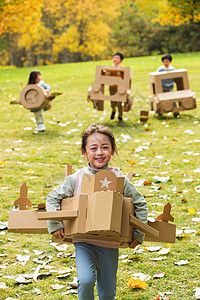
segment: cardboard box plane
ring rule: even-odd
[[[23,89],[20,94],[20,101],[15,101],[10,103],[13,104],[17,104],[15,103],[21,104],[27,109],[32,110],[36,109],[40,109],[45,108],[50,109],[52,105],[52,100],[57,96],[63,94],[58,92],[52,93],[47,94],[44,88],[41,87],[36,84],[27,84]]]
[[[19,205],[19,210],[9,212],[8,232],[31,233],[47,234],[47,220],[62,220],[64,227],[64,237],[61,242],[71,242],[76,238],[116,242],[122,242],[126,243],[123,247],[132,241],[134,227],[146,233],[146,239],[152,241],[168,242],[172,243],[175,242],[175,233],[176,225],[167,223],[173,219],[170,214],[171,207],[168,203],[164,208],[163,214],[157,218],[156,222],[145,224],[134,217],[134,206],[131,202],[130,198],[123,197],[123,191],[124,177],[118,177],[112,172],[108,170],[103,170],[94,175],[83,174],[81,193],[71,198],[63,199],[61,203],[61,210],[53,212],[46,212],[44,205],[39,205],[36,210],[25,209],[27,204],[30,206],[29,200],[27,203],[26,185],[22,185],[20,192],[20,196],[14,204]],[[68,168],[68,175],[72,171]],[[90,182],[90,184],[84,184]]]

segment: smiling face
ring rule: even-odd
[[[86,150],[81,151],[83,154],[87,159],[91,167],[95,169],[100,169],[102,168],[110,161],[111,157],[114,153],[111,143],[109,139],[105,134],[98,133],[94,133],[87,137],[87,139]]]
[[[115,66],[119,66],[122,61],[119,55],[114,55],[112,59],[114,67]]]
[[[171,62],[169,59],[165,59],[162,61],[164,66],[167,68],[168,68]]]

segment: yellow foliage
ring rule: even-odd
[[[197,211],[193,208],[189,208],[188,212],[189,210],[189,215],[193,215],[197,213]]]
[[[0,12],[0,35],[3,33],[7,32],[11,33],[16,32],[24,32],[28,31],[31,27],[36,26],[37,26],[40,20],[41,16],[41,8],[43,4],[43,0],[38,0],[20,1],[15,3],[8,0],[6,0],[6,4]]]
[[[199,22],[200,20],[200,10],[196,10],[195,14],[194,12],[194,8],[192,2],[190,6],[185,6],[184,13],[181,10],[177,5],[177,7],[173,6],[170,5],[167,0],[162,0],[164,1],[159,2],[158,9],[159,7],[159,12],[158,17],[153,20],[155,22],[159,22],[162,26],[167,25],[179,26],[179,25],[187,23],[190,23],[193,18],[193,22]]]
[[[144,289],[149,285],[147,284],[143,281],[139,279],[130,278],[128,282],[128,286],[132,288],[140,288]]]

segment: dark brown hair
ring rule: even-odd
[[[167,53],[168,54],[164,54],[161,59],[163,61],[165,59],[169,60],[171,63],[172,59],[172,56],[171,55]]]
[[[31,71],[31,72],[29,76],[28,84],[35,84],[36,83],[36,79],[39,73],[40,76],[41,74],[42,73],[38,70],[35,70]]]
[[[118,51],[114,53],[113,56],[119,56],[122,61],[124,58],[124,54],[122,52]]]
[[[98,133],[106,135],[109,139],[111,143],[112,149],[117,155],[117,149],[115,141],[115,138],[113,134],[109,128],[103,125],[96,123],[94,123],[90,125],[86,130],[82,132],[82,143],[81,148],[82,152],[85,151],[86,151],[87,140],[89,136],[95,133]]]

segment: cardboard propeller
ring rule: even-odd
[[[20,94],[20,103],[27,109],[33,110],[36,109],[40,109],[45,108],[50,109],[52,105],[52,100],[57,96],[63,94],[58,92],[52,93],[47,94],[45,89],[40,86],[36,84],[27,84],[23,89]],[[9,104],[13,104],[15,103],[11,103]]]
[[[124,177],[118,177],[112,172],[108,170],[102,170],[95,175],[83,174],[81,190],[81,193],[71,198],[66,198],[61,201],[61,211],[46,212],[44,205],[38,205],[37,209],[27,210],[23,208],[30,204],[27,200],[27,190],[26,185],[22,185],[21,190],[23,193],[17,201],[17,203],[23,210],[9,212],[8,232],[33,233],[47,233],[47,220],[61,220],[64,227],[64,237],[62,242],[72,242],[77,238],[84,240],[97,240],[115,242],[119,243],[124,242],[127,247],[132,240],[134,227],[146,233],[146,239],[152,241],[175,242],[175,231],[176,225],[167,223],[174,218],[170,216],[171,205],[167,204],[164,208],[163,214],[154,222],[143,223],[134,216],[134,206],[131,202],[130,198],[123,197],[123,193]],[[67,166],[65,173],[66,177],[72,173],[71,166]]]

